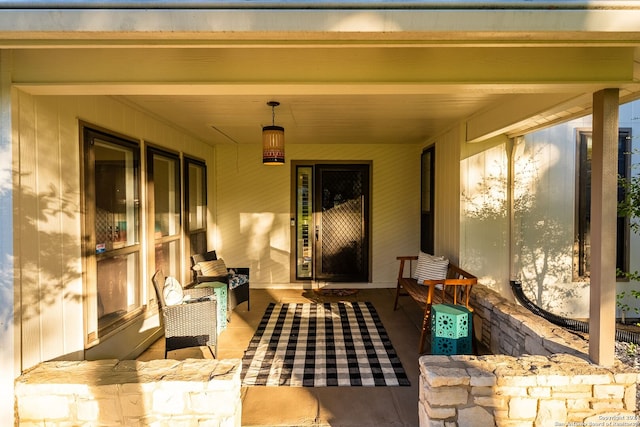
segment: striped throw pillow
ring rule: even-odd
[[[442,257],[437,257],[420,251],[416,269],[413,277],[417,280],[419,284],[422,284],[424,280],[440,280],[446,278],[449,260]]]
[[[200,262],[197,264],[203,276],[211,276],[216,277],[223,276],[227,276],[228,272],[225,264],[223,259],[219,259],[215,260],[207,261]]]

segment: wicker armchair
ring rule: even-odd
[[[174,305],[166,305],[163,290],[166,279],[162,270],[157,270],[152,279],[155,290],[160,311],[161,311],[165,337],[165,359],[169,351],[185,348],[200,346],[207,346],[213,357],[217,356],[217,304],[212,289],[207,288],[197,289],[189,289],[186,293],[191,296],[191,302]],[[197,299],[209,296],[213,298],[200,301]],[[215,352],[211,350],[211,346],[215,347]]]
[[[192,269],[194,276],[193,280],[195,284],[206,282],[220,282],[229,284],[233,274],[245,275],[249,278],[250,268],[236,268],[238,267],[227,268],[228,274],[225,276],[205,276],[198,270],[194,267],[200,262],[217,260],[216,250],[200,254],[196,254],[191,256]],[[250,286],[248,282],[228,290],[228,303],[227,308],[231,312],[235,307],[243,302],[247,301],[247,310],[250,311]]]

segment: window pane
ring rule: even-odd
[[[432,162],[431,159],[432,151],[428,151],[422,154],[421,189],[422,196],[421,201],[421,206],[422,212],[431,212],[431,178],[432,174],[431,167]]]
[[[195,232],[190,234],[190,255],[197,254],[204,254],[207,250],[207,238],[205,230],[200,232]]]
[[[192,276],[193,271],[190,271],[191,261],[190,256],[197,254],[204,254],[207,250],[207,221],[206,164],[200,161],[186,157],[184,158],[185,187],[185,226],[187,235],[189,251],[185,255],[185,266],[188,266],[187,277]]]
[[[139,207],[138,186],[138,163],[134,151],[128,148],[97,140],[94,147],[95,159],[96,221],[95,225],[96,235],[96,252],[101,253],[107,251],[137,244],[139,240],[139,234],[138,211]]]
[[[99,329],[103,329],[114,324],[124,316],[141,306],[138,289],[139,267],[139,254],[136,252],[125,255],[110,257],[98,261],[97,268],[98,321]]]
[[[155,248],[156,269],[161,269],[166,276],[171,276],[177,278],[181,277],[178,268],[180,264],[180,251],[179,240],[169,241],[171,242],[156,243]]]
[[[579,188],[580,188],[579,201],[580,210],[578,220],[578,233],[580,245],[578,252],[579,259],[578,270],[579,277],[590,277],[590,234],[591,180],[592,142],[592,137],[591,133],[580,133],[580,165]]]
[[[147,152],[148,166],[148,175],[150,186],[153,190],[151,209],[148,214],[154,218],[154,270],[162,270],[166,276],[172,276],[182,282],[181,261],[182,234],[181,223],[181,208],[180,161],[177,155],[158,150],[150,147]]]
[[[115,327],[132,312],[138,310],[141,306],[139,239],[139,158],[138,147],[116,138],[104,137],[88,130],[85,137],[91,142],[87,145],[93,152],[93,176],[89,176],[88,180],[93,182],[95,190],[95,206],[87,206],[87,213],[95,210],[94,221],[96,262],[95,279],[95,297],[87,300],[97,310],[88,312],[97,313],[97,328],[100,335]],[[95,320],[88,319],[89,323],[95,325]],[[89,164],[88,170],[92,169]]]
[[[155,232],[156,238],[161,237],[175,235],[180,232],[180,203],[178,173],[178,160],[164,157],[157,154],[153,156],[153,171],[155,214]]]
[[[298,279],[312,278],[312,232],[313,224],[312,215],[313,211],[312,200],[312,167],[298,167],[297,172],[298,176],[296,208],[297,226],[296,234],[297,248],[297,267],[296,275]]]
[[[420,230],[420,250],[427,253],[434,253],[435,232],[434,213],[434,192],[435,184],[434,180],[435,176],[435,147],[431,147],[422,152],[421,159],[421,207]]]
[[[189,227],[190,231],[206,228],[206,207],[205,174],[205,170],[203,166],[189,162],[188,169],[188,203]]]

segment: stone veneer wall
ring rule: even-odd
[[[618,362],[611,368],[591,364],[588,360],[588,342],[554,325],[481,285],[475,285],[472,294],[473,317],[475,336],[494,355],[474,356],[424,356],[420,358],[419,414],[421,427],[470,427],[503,426],[508,427],[559,426],[640,426],[640,416],[636,409],[636,392],[640,373]]]
[[[575,334],[532,313],[524,307],[508,300],[496,292],[482,285],[476,285],[471,289],[470,304],[473,309],[473,327],[476,339],[493,354],[502,354],[516,356],[527,354],[538,355],[550,355],[558,353],[567,353],[585,357],[588,353],[588,341]]]
[[[241,427],[241,361],[236,359],[225,360],[191,359],[180,361],[166,359],[147,362],[110,360],[90,361],[58,361],[41,363],[16,379],[15,398],[19,426],[76,426],[81,425],[172,426],[176,425],[191,426]]]

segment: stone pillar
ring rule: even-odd
[[[616,249],[618,133],[619,89],[606,89],[593,94],[592,166],[591,183],[591,272],[590,287],[589,356],[593,362],[601,365],[610,366],[614,363],[616,288]]]

